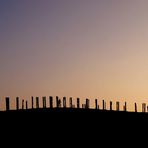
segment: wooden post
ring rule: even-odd
[[[97,101],[99,100],[95,99],[95,109],[98,109],[98,102]]]
[[[46,97],[42,97],[43,104],[43,108],[46,108]]]
[[[26,101],[26,111],[28,108],[28,101]]]
[[[72,97],[70,97],[69,100],[69,107],[72,108],[73,107],[72,102]]]
[[[86,107],[84,108],[89,109],[90,104],[89,106],[89,104],[90,100],[88,99],[86,99]]]
[[[125,111],[127,111],[127,103],[125,101],[124,110]]]
[[[57,95],[56,98],[56,107],[59,108],[59,99]]]
[[[110,111],[112,111],[112,101],[110,101]]]
[[[34,109],[34,99],[32,95],[31,99],[32,103],[32,109]]]
[[[22,100],[22,109],[24,109],[24,100]]]
[[[53,97],[51,95],[49,98],[50,102],[49,100],[50,108],[53,108]]]
[[[61,107],[61,99],[58,99],[58,107],[62,108]]]
[[[6,111],[9,111],[10,109],[10,101],[9,97],[7,97],[5,98],[6,104]]]
[[[102,104],[103,102],[103,110],[105,110],[105,101],[103,100]]]
[[[16,97],[16,110],[19,110],[19,97]]]
[[[39,97],[36,97],[36,109],[39,109]]]
[[[66,97],[63,97],[63,108],[66,108]]]
[[[77,108],[80,108],[80,98],[77,98]]]
[[[135,112],[137,112],[137,104],[135,102]]]

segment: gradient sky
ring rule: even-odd
[[[0,0],[0,92],[1,104],[4,104],[4,97],[9,96],[13,99],[14,97],[18,96],[24,99],[30,98],[30,96],[45,96],[54,95],[71,97],[90,98],[97,98],[101,101],[104,97],[107,101],[111,100],[115,101],[120,100],[121,102],[126,100],[129,104],[135,102],[148,102],[148,27],[148,0]],[[129,105],[130,111],[135,106]],[[5,107],[1,105],[0,109]]]

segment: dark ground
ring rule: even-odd
[[[92,145],[91,147],[95,147],[93,145],[100,144],[108,145],[110,143],[111,148],[117,141],[121,144],[127,144],[128,142],[133,143],[137,142],[135,138],[143,136],[144,133],[147,133],[148,125],[148,114],[146,113],[123,112],[111,111],[107,111],[88,109],[61,109],[63,108],[58,109],[54,108],[55,109],[44,109],[26,110],[12,111],[0,112],[1,124],[1,135],[3,135],[9,139],[14,138],[15,140],[20,139],[24,145],[29,143],[33,144],[37,144],[42,143],[42,147],[45,147],[45,145],[51,145],[47,147],[51,147],[53,143],[56,148],[59,144],[64,145],[68,147],[79,147],[79,142],[82,145]],[[135,139],[132,141],[133,137]]]

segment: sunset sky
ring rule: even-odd
[[[29,100],[31,96],[61,96],[87,98],[93,99],[97,98],[101,100],[114,101],[118,100],[122,102],[127,101],[129,104],[129,110],[133,109],[132,103],[135,102],[139,103],[144,102],[148,103],[148,0],[0,0],[0,105],[0,109],[4,109],[4,97],[9,96],[13,99],[17,96]]]

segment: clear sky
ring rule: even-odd
[[[3,105],[4,97],[9,96],[12,98],[19,96],[25,99],[30,98],[30,96],[44,96],[55,95],[72,97],[89,98],[97,98],[101,100],[104,98],[108,101],[111,100],[120,100],[121,102],[125,100],[130,103],[135,102],[147,102],[148,96],[148,0],[0,0],[0,100]],[[0,108],[4,108],[2,104]],[[132,110],[132,106],[128,107]]]

